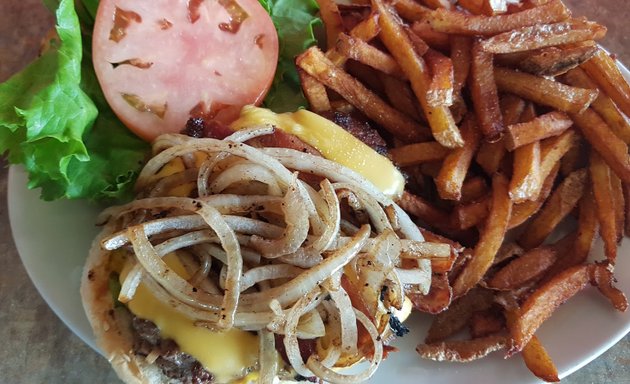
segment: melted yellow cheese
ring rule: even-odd
[[[296,112],[277,114],[267,109],[247,106],[242,109],[239,119],[232,123],[231,128],[237,130],[262,124],[271,125],[285,132],[296,136],[303,141],[317,149],[325,158],[334,161],[355,171],[370,181],[384,193],[391,197],[399,197],[404,189],[404,179],[402,175],[390,160],[378,153],[338,125],[323,117],[306,110],[300,110]]]
[[[251,372],[241,379],[233,383],[234,384],[250,384],[257,383],[259,377],[259,373],[257,371],[255,372]]]
[[[166,177],[185,170],[185,166],[183,161],[180,157],[176,157],[164,165],[156,175],[157,177],[162,178]]]
[[[181,350],[197,359],[207,370],[213,374],[217,382],[224,383],[240,379],[238,383],[248,382],[247,377],[242,377],[248,373],[246,369],[256,366],[258,357],[258,337],[248,332],[236,329],[221,333],[213,332],[206,328],[195,326],[192,320],[176,312],[173,308],[158,301],[142,283],[138,287],[134,296],[127,304],[130,311],[138,317],[152,321],[160,330],[161,337],[173,339],[177,343]],[[169,254],[164,259],[168,266],[185,279],[189,277],[185,269],[174,254]],[[128,263],[120,274],[121,284],[131,267]]]
[[[156,175],[160,178],[164,178],[171,175],[185,171],[186,167],[181,157],[176,157],[164,165]],[[186,196],[190,196],[197,186],[196,182],[191,182],[179,185],[172,188],[168,191],[168,195],[185,197]],[[194,155],[195,166],[200,167],[207,158],[207,154],[203,152],[195,152]]]

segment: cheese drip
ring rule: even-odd
[[[390,160],[378,153],[338,125],[327,119],[312,112],[303,109],[296,112],[277,114],[267,109],[250,106],[245,106],[242,110],[239,118],[231,124],[231,129],[238,130],[259,125],[271,125],[285,132],[296,136],[301,140],[317,149],[326,159],[331,160],[347,167],[360,174],[371,182],[385,194],[393,198],[400,197],[404,188],[404,179],[402,175]]]
[[[152,321],[160,330],[161,337],[173,339],[182,351],[192,356],[214,375],[216,382],[221,383],[232,382],[241,378],[248,373],[247,368],[256,368],[258,357],[258,337],[251,333],[234,328],[228,331],[220,333],[211,331],[207,328],[195,326],[193,321],[177,312],[173,308],[162,303],[154,297],[142,282],[138,287],[134,296],[127,304],[128,309],[135,315],[143,319]],[[184,278],[190,277],[174,253],[163,258],[167,265]],[[131,263],[127,263],[120,274],[121,284],[131,268]]]

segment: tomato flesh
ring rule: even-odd
[[[189,117],[200,117],[217,120],[227,124],[237,117],[242,105],[259,104],[267,93],[275,73],[278,56],[278,37],[270,17],[257,0],[100,0],[93,35],[93,62],[100,85],[108,102],[116,114],[131,130],[144,139],[151,140],[161,134],[181,131]]]

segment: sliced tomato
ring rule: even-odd
[[[278,56],[278,40],[276,31],[270,17],[257,0],[100,0],[93,35],[93,62],[98,79],[107,101],[120,119],[140,137],[150,140],[163,133],[182,131],[189,117],[202,117],[206,119],[216,119],[227,124],[237,117],[242,105],[260,103],[266,94],[274,77]]]

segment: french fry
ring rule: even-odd
[[[497,87],[494,79],[493,62],[492,55],[484,51],[479,42],[474,42],[472,49],[472,58],[469,83],[473,106],[475,110],[481,131],[485,139],[490,142],[497,141],[501,136],[504,130],[504,126],[500,108]]]
[[[574,231],[570,232],[564,236],[562,238],[552,245],[556,250],[559,257],[555,264],[550,268],[542,279],[538,283],[539,287],[544,284],[561,272],[575,266],[587,264],[587,261],[576,262],[568,255],[573,249],[573,242],[575,242],[577,238],[577,230]]]
[[[394,6],[398,14],[403,18],[412,21],[422,21],[425,15],[431,11],[431,9],[420,4],[414,0],[399,0],[394,3]]]
[[[510,183],[509,192],[510,197],[515,203],[519,203],[530,200],[536,200],[539,192],[542,187],[543,179],[541,172],[541,159],[540,142],[536,141],[517,148],[514,152],[513,173]]]
[[[472,257],[472,248],[466,248],[460,253],[459,253],[458,257],[455,261],[452,269],[449,274],[449,279],[452,285],[455,279],[461,272],[465,266],[470,260]]]
[[[452,8],[452,3],[448,0],[422,0],[423,3],[430,8],[433,9],[441,8],[450,9]]]
[[[613,274],[605,264],[595,264],[589,269],[591,284],[596,285],[600,292],[610,301],[614,308],[621,312],[625,312],[628,307],[628,300],[623,292],[613,286],[615,279]]]
[[[436,257],[430,258],[431,264],[432,272],[436,274],[445,274],[451,271],[458,256],[464,249],[459,243],[434,233],[421,227],[421,232],[426,241],[437,243],[444,245],[448,245],[450,250],[450,255],[447,257]],[[404,251],[400,256],[406,257]]]
[[[412,88],[419,100],[432,132],[435,139],[443,145],[450,148],[455,148],[463,146],[464,142],[450,112],[447,107],[431,107],[428,103],[426,97],[430,79],[426,64],[415,52],[406,34],[399,23],[391,13],[390,9],[380,0],[372,0],[373,8],[380,13],[379,23],[382,30],[380,37],[384,44],[395,58],[411,82]]]
[[[453,103],[454,81],[454,72],[452,60],[435,50],[429,49],[424,56],[431,73],[431,81],[426,95],[428,104],[433,107],[446,106],[451,106]]]
[[[617,243],[620,243],[623,238],[626,218],[625,215],[626,208],[625,206],[627,203],[624,198],[623,189],[621,181],[615,174],[611,172],[611,188],[613,199],[615,212],[616,224],[616,236]]]
[[[511,342],[507,355],[510,356],[522,350],[531,339],[536,331],[553,313],[560,305],[591,284],[596,285],[605,296],[611,300],[616,309],[624,312],[627,308],[627,301],[622,293],[612,286],[612,274],[605,273],[606,267],[601,265],[586,264],[573,267],[559,273],[534,291],[523,303],[520,314],[510,328]]]
[[[295,59],[297,66],[339,94],[354,105],[366,115],[381,125],[395,136],[408,142],[420,141],[426,137],[418,124],[405,115],[393,108],[379,97],[347,73],[330,62],[318,48],[311,47]]]
[[[469,75],[472,58],[472,40],[470,37],[451,35],[450,34],[451,58],[453,66],[454,80],[453,91],[455,94],[459,94],[466,83]]]
[[[497,333],[505,328],[505,319],[502,314],[498,312],[494,307],[487,310],[474,312],[471,317],[469,326],[471,337],[474,339]]]
[[[486,356],[490,353],[505,348],[507,343],[507,337],[502,333],[500,333],[479,338],[468,340],[445,341],[435,344],[421,344],[416,347],[416,350],[423,358],[437,361],[468,362],[476,360]]]
[[[422,38],[412,31],[410,27],[406,26],[403,26],[403,30],[404,30],[412,45],[417,55],[423,57],[430,48],[430,47]]]
[[[511,14],[491,16],[487,16],[467,15],[461,12],[439,9],[429,12],[424,15],[424,19],[437,31],[453,34],[466,35],[477,35],[490,36],[520,28],[543,23],[554,23],[566,20],[570,17],[570,12],[560,0],[551,0],[546,4],[519,12]]]
[[[452,290],[449,284],[448,277],[444,274],[436,274],[434,273],[432,277],[430,290],[428,294],[424,295],[420,293],[406,293],[413,305],[414,309],[424,313],[437,314],[447,309],[451,302],[452,296]]]
[[[319,7],[319,13],[325,27],[327,48],[329,48],[334,46],[339,35],[344,30],[343,21],[336,2],[332,0],[316,0]]]
[[[594,22],[590,22],[573,19],[565,22],[550,24],[539,24],[522,28],[493,36],[481,42],[481,46],[485,51],[496,54],[501,54],[528,51],[557,45],[577,43],[587,40],[595,40],[603,38],[606,33],[606,28],[601,25]]]
[[[471,14],[478,15],[484,14],[484,1],[486,0],[459,0],[458,2],[457,0],[457,5],[461,7],[471,13]]]
[[[349,75],[353,77],[379,97],[384,93],[384,88],[379,75],[383,73],[375,69],[358,61],[348,60],[344,66],[339,68],[346,71]]]
[[[495,256],[503,241],[511,213],[512,203],[509,197],[507,180],[502,174],[497,174],[493,177],[492,192],[492,198],[489,215],[484,228],[481,232],[480,238],[473,251],[473,256],[456,279],[453,285],[454,296],[459,297],[465,294],[479,282],[483,277],[492,264]]]
[[[511,290],[516,289],[527,283],[540,277],[545,273],[545,271],[553,265],[557,259],[555,250],[551,247],[539,247],[531,250],[513,260],[494,274],[491,279],[486,282],[489,288],[501,290]]]
[[[399,65],[390,55],[382,51],[362,40],[343,33],[339,33],[335,46],[337,51],[349,58],[360,62],[384,73],[399,78],[404,79],[405,75],[403,74]]]
[[[445,158],[439,173],[435,181],[439,195],[442,199],[459,201],[461,198],[461,189],[475,152],[479,143],[479,134],[475,122],[474,115],[469,115],[462,124],[461,131],[463,138],[467,145],[463,147],[452,150]]]
[[[573,130],[569,130],[558,136],[549,138],[541,141],[541,176],[545,179],[551,172],[551,171],[557,164],[572,148],[579,146],[579,139]],[[568,174],[575,170],[574,168],[572,171],[567,173]]]
[[[627,144],[630,144],[630,123],[626,117],[621,113],[613,101],[603,92],[600,93],[596,100],[591,104],[591,108],[601,116],[615,134]],[[580,68],[576,68],[565,74],[564,79],[568,84],[575,86],[584,88],[597,89],[598,85]]]
[[[540,6],[548,3],[550,1],[548,0],[524,0],[520,8],[524,8],[527,9]]]
[[[493,175],[499,168],[505,154],[505,146],[503,139],[493,143],[485,141],[481,144],[480,148],[476,156],[476,161],[488,175]],[[504,124],[509,125],[518,122],[520,117],[524,110],[526,105],[524,100],[508,93],[500,98],[500,105]]]
[[[447,258],[437,259],[438,258],[431,259],[431,264],[432,272],[438,274],[444,274],[449,273],[452,269],[454,265],[455,261],[457,257],[457,253],[452,251],[451,257]]]
[[[446,257],[432,257],[428,260],[431,260],[431,266],[433,274],[446,274],[451,271],[458,256],[458,252],[450,246],[449,250],[450,254]],[[400,255],[406,259],[407,253]],[[445,245],[445,243],[440,243],[440,245]]]
[[[557,76],[575,68],[592,57],[598,49],[595,42],[590,40],[579,43],[543,48],[533,51],[522,52],[498,55],[495,58],[497,63],[504,66],[516,67],[522,71],[541,76]],[[573,84],[569,84],[585,88],[596,88]]]
[[[416,36],[424,41],[429,46],[434,49],[446,52],[450,49],[450,42],[449,35],[445,33],[435,31],[431,26],[424,22],[414,22],[411,27],[411,32]]]
[[[538,192],[542,186],[544,178],[541,172],[540,142],[534,142],[516,149],[513,153],[512,177],[510,181],[510,196],[515,203],[520,203],[529,200],[533,201],[536,200]],[[519,119],[520,122],[527,122],[535,119],[537,115],[535,107],[531,102],[527,103]]]
[[[561,164],[560,169],[560,173],[562,176],[566,176],[576,170],[582,168],[586,166],[587,159],[585,159],[584,149],[581,142],[581,139],[578,139],[575,143],[560,160]]]
[[[460,203],[464,204],[470,202],[475,201],[481,198],[487,194],[488,190],[488,185],[483,177],[475,176],[477,177],[470,177],[465,180],[463,186],[462,184]]]
[[[487,309],[493,304],[493,293],[489,290],[480,288],[476,288],[471,290],[468,294],[452,302],[448,309],[434,317],[425,339],[425,343],[430,344],[441,341],[454,334],[465,327],[474,312]]]
[[[354,26],[350,32],[350,36],[367,42],[376,37],[380,31],[380,27],[378,24],[378,13],[371,13],[370,15]],[[338,52],[336,48],[336,44],[328,45],[328,49],[326,53],[326,57],[337,66],[341,67],[347,61],[347,57]]]
[[[440,161],[436,161],[434,162],[430,162],[424,163],[419,166],[420,172],[424,175],[430,177],[434,179],[437,178],[438,175],[442,166],[442,162]]]
[[[600,233],[604,243],[605,254],[609,262],[614,265],[617,254],[617,225],[615,197],[612,188],[612,177],[610,169],[599,154],[595,151],[591,151],[589,168],[592,185],[593,193],[596,202],[598,219],[600,226]]]
[[[308,74],[300,69],[298,73],[300,77],[301,86],[304,94],[309,104],[311,110],[318,113],[331,110],[332,108],[324,85]]]
[[[585,262],[590,251],[594,240],[595,240],[598,226],[598,222],[596,205],[596,201],[593,195],[593,191],[591,187],[581,202],[580,206],[578,226],[577,235],[572,252],[572,258],[574,261],[574,265]]]
[[[501,97],[500,101],[500,105],[504,122],[508,125],[516,124],[520,120],[522,115],[525,110],[526,106],[526,102],[521,98],[511,94],[506,94]]]
[[[378,13],[372,12],[372,13],[352,28],[350,32],[351,36],[365,41],[369,41],[376,37],[380,32],[380,27],[378,23],[378,19],[379,17]]]
[[[526,299],[522,306],[520,316],[517,316],[510,329],[512,340],[512,344],[508,351],[508,357],[520,351],[526,346],[542,323],[547,320],[560,305],[588,286],[589,282],[589,265],[582,265],[567,269],[556,275],[550,280],[538,288]]]
[[[519,256],[524,254],[525,252],[517,243],[513,242],[505,242],[500,248],[495,257],[493,264],[494,265],[501,263],[506,260],[515,256]]]
[[[630,157],[628,154],[628,147],[623,141],[615,135],[611,129],[599,115],[591,109],[588,109],[582,113],[574,113],[570,115],[575,124],[580,130],[586,139],[591,145],[601,156],[620,179],[626,183],[630,182]]]
[[[570,113],[579,113],[586,110],[598,95],[598,91],[567,86],[558,82],[541,77],[504,68],[496,67],[494,73],[497,86],[500,91],[513,93],[519,96],[539,104],[549,106],[558,110]]]
[[[526,1],[518,2],[519,3],[513,2],[508,2],[508,7],[507,14],[511,14],[519,12],[525,9],[528,9],[532,7],[529,1],[525,0]]]
[[[405,191],[398,203],[402,209],[426,223],[444,232],[449,232],[451,229],[449,224],[449,217],[447,213],[435,207],[421,197]]]
[[[522,123],[534,120],[538,115],[537,111],[536,110],[536,106],[531,102],[526,103],[526,104],[522,114],[520,116],[518,121]]]
[[[542,206],[550,194],[559,169],[559,165],[558,163],[544,180],[542,187],[537,200],[533,201],[527,201],[513,205],[512,214],[508,225],[508,229],[512,229],[522,224],[539,211]]]
[[[592,188],[589,188],[585,193],[579,204],[579,211],[578,226],[575,238],[567,248],[562,252],[558,254],[558,259],[554,265],[547,271],[545,281],[562,271],[571,267],[585,263],[590,252],[598,230],[598,221],[597,210],[593,193]]]
[[[630,123],[627,117],[621,113],[613,101],[609,98],[600,93],[600,95],[605,97],[596,99],[592,105],[593,110],[599,114],[614,133],[627,144],[630,144]]]
[[[558,371],[555,365],[545,349],[539,339],[534,335],[523,349],[521,354],[526,365],[531,372],[536,376],[546,382],[559,382]]]
[[[582,64],[581,68],[585,70],[588,74],[606,93],[626,116],[630,116],[630,86],[616,64],[615,60],[608,55],[607,53],[600,49],[590,60]]]
[[[419,122],[422,118],[419,111],[420,106],[411,89],[408,82],[399,79],[392,76],[387,75],[383,73],[379,73],[379,78],[383,84],[384,92],[390,104],[403,113],[415,120]]]
[[[399,166],[404,167],[434,161],[441,160],[449,154],[450,150],[444,147],[440,144],[436,142],[425,142],[421,143],[416,143],[390,149],[389,154],[393,162]]]
[[[587,171],[583,169],[574,172],[565,179],[553,193],[546,203],[541,211],[528,225],[518,241],[521,246],[527,250],[540,246],[547,237],[556,227],[571,211],[577,204],[584,192],[588,177]]]
[[[454,208],[451,214],[451,219],[455,228],[462,230],[471,228],[483,222],[488,215],[490,198],[479,200],[463,205],[459,205]]]
[[[369,10],[369,1],[363,0],[353,0],[348,2],[337,2],[337,6],[342,16],[343,21],[346,28],[351,28],[360,22],[365,17],[365,13]]]
[[[630,185],[626,183],[622,183],[622,187],[624,196],[625,203],[626,201],[625,208],[625,235],[629,237],[630,229]]]
[[[553,111],[526,122],[516,124],[508,125],[506,130],[505,141],[505,145],[508,150],[512,151],[520,147],[551,137],[559,135],[574,124],[567,114],[557,111]]]

